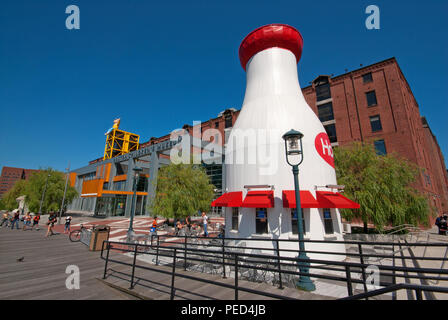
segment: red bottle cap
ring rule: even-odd
[[[269,48],[277,47],[289,50],[295,54],[297,62],[300,60],[303,47],[303,39],[299,31],[289,25],[281,24],[270,24],[256,29],[247,35],[242,42],[239,48],[239,56],[241,64],[244,70],[246,70],[246,65],[250,58],[259,52]]]

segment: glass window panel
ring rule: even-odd
[[[380,155],[386,155],[387,153],[386,149],[385,142],[384,140],[378,140],[374,142],[375,149],[377,154]]]
[[[267,209],[265,208],[257,208],[256,211],[256,233],[259,234],[264,234],[268,233],[267,214]]]
[[[367,102],[368,106],[373,106],[377,105],[377,100],[375,91],[371,91],[366,93]]]
[[[370,120],[372,132],[382,131],[382,127],[380,117],[379,115],[375,116],[370,117]]]
[[[325,129],[329,138],[330,142],[333,143],[337,142],[337,137],[335,124],[325,125]]]
[[[323,105],[318,106],[318,115],[321,122],[325,122],[327,121],[334,120],[334,117],[332,104],[331,102]]]

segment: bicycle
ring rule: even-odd
[[[81,241],[82,235],[83,233],[87,232],[88,228],[85,228],[81,223],[80,229],[75,229],[77,230],[70,231],[69,237],[70,241],[74,242],[78,242]]]

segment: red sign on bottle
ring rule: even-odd
[[[334,156],[330,141],[327,134],[325,133],[321,133],[316,136],[315,141],[315,147],[318,153],[328,164],[334,168]]]

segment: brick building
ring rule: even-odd
[[[32,173],[39,171],[37,170],[20,168],[8,167],[3,167],[2,170],[0,178],[0,198],[8,191],[13,187],[16,181],[21,179],[25,180],[29,178],[30,177]]]
[[[448,175],[440,148],[425,118],[420,115],[419,107],[405,78],[395,58],[391,58],[338,76],[319,75],[309,86],[302,89],[306,101],[319,117],[325,128],[334,147],[346,145],[355,141],[360,141],[374,144],[378,154],[397,153],[415,163],[421,170],[418,180],[414,186],[427,195],[437,212],[448,212]],[[216,117],[201,123],[201,132],[210,129],[217,129],[225,140],[216,142],[224,145],[240,111],[230,107]],[[217,189],[223,189],[225,185],[222,165],[207,165],[206,170]],[[147,142],[140,144],[140,149],[166,142],[170,139],[170,134],[157,138],[153,137]],[[100,158],[89,162],[90,167],[100,165],[104,159]],[[194,130],[193,126],[186,124],[182,127],[192,135]],[[166,158],[166,155],[159,155]]]
[[[322,75],[316,78],[311,85],[303,89],[305,99],[322,121],[334,146],[341,146],[355,141],[372,142],[379,154],[395,152],[413,162],[421,169],[418,181],[415,186],[421,191],[426,194],[439,213],[448,211],[448,187],[445,163],[436,139],[432,133],[426,120],[420,115],[419,106],[395,58],[391,58],[335,77]]]

